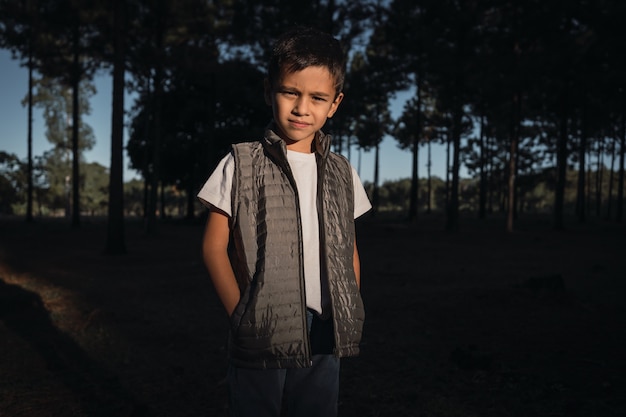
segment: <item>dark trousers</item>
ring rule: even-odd
[[[312,359],[313,365],[309,368],[271,369],[249,369],[230,366],[228,372],[228,379],[230,394],[230,413],[232,417],[279,417],[283,415],[290,417],[335,417],[337,413],[340,360],[332,354],[332,319],[322,321],[309,311],[308,315],[313,355]],[[286,414],[280,414],[284,405]]]

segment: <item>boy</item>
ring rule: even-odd
[[[230,319],[228,384],[230,392],[230,410],[233,416],[280,417],[283,405],[288,416],[308,416],[331,417],[337,414],[339,374],[339,358],[358,354],[364,315],[360,293],[360,266],[353,221],[371,208],[358,175],[346,159],[330,152],[330,138],[320,130],[337,109],[343,98],[342,90],[345,71],[345,58],[339,42],[330,35],[308,28],[298,28],[280,37],[273,50],[264,86],[266,103],[272,107],[273,119],[261,141],[233,145],[232,152],[223,159],[197,196],[210,210],[203,242],[203,259],[218,295]]]

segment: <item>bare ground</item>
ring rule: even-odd
[[[461,416],[465,417],[548,416],[614,417],[626,415],[626,306],[626,226],[606,223],[570,224],[565,231],[553,232],[548,219],[535,218],[518,222],[516,233],[502,233],[503,221],[462,219],[459,233],[444,233],[441,219],[423,215],[416,226],[370,219],[359,223],[358,236],[363,268],[362,281],[367,314],[361,357],[343,360],[340,416]],[[29,225],[20,220],[0,219],[0,417],[141,417],[226,416],[226,319],[200,261],[201,223],[162,223],[156,237],[145,236],[140,222],[127,222],[127,256],[104,256],[106,222],[84,219],[80,229],[72,231],[64,221],[39,221]]]

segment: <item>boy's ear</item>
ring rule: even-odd
[[[264,95],[265,101],[268,106],[272,106],[271,95],[271,86],[268,78],[264,78]]]
[[[332,118],[339,106],[344,97],[343,91],[337,95],[337,96],[333,102],[330,109],[327,118]]]

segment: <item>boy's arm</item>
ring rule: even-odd
[[[237,305],[240,299],[240,291],[229,259],[227,250],[229,241],[229,219],[227,215],[216,209],[211,209],[209,213],[204,235],[202,249],[204,262],[217,293],[228,315],[231,316]]]
[[[356,278],[358,288],[360,289],[360,260],[358,251],[357,246],[356,240],[355,238],[354,245],[354,249],[353,260],[354,270]]]

